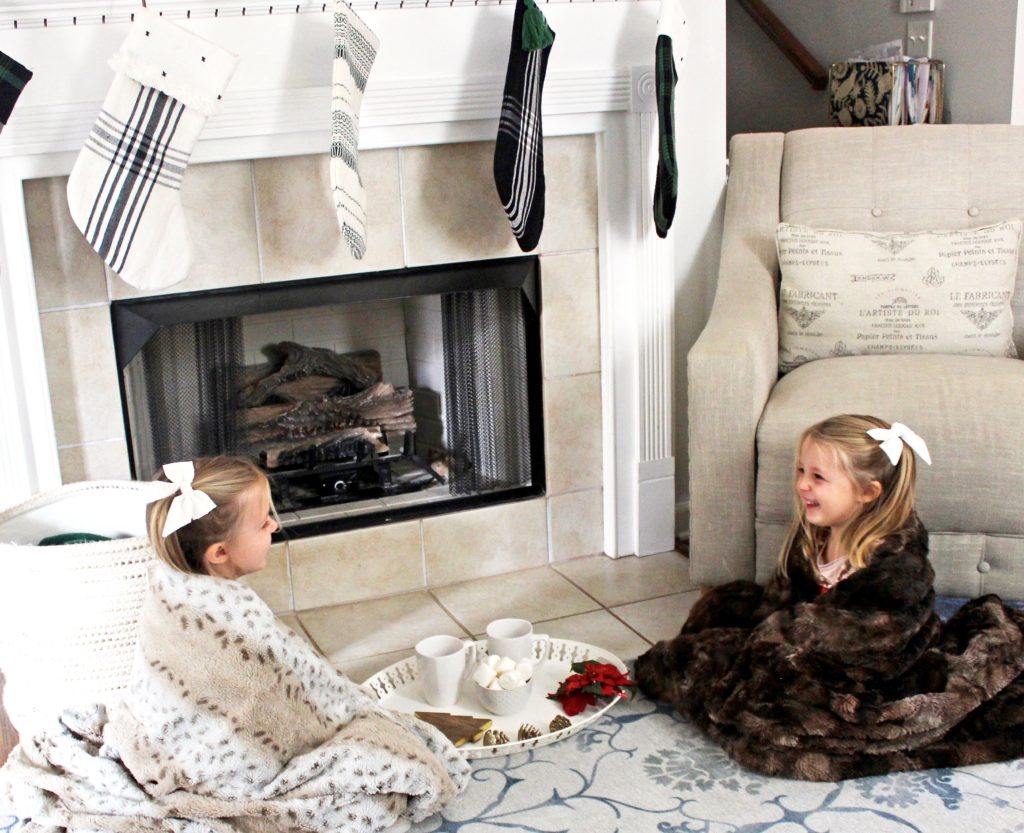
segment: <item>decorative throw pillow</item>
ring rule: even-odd
[[[780,371],[784,373],[812,359],[850,355],[897,353],[944,353],[1015,357],[1011,303],[1016,277],[1022,221],[1016,218],[991,226],[947,232],[881,233],[817,229],[782,223],[776,233],[781,276],[779,317]]]

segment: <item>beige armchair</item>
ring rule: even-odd
[[[688,356],[691,575],[698,584],[712,585],[739,578],[766,580],[775,563],[790,516],[794,443],[803,427],[841,411],[867,413],[908,424],[928,441],[934,465],[919,467],[919,512],[929,531],[938,592],[966,597],[994,591],[1010,599],[1024,599],[1024,360],[952,355],[852,356],[814,360],[779,378],[777,300],[780,275],[774,239],[776,225],[781,221],[821,228],[880,231],[953,230],[1024,216],[1024,128],[999,125],[941,125],[931,126],[801,130],[785,134],[738,134],[730,144],[730,172],[718,286],[710,321]],[[1024,357],[1024,281],[1019,270],[1013,299],[1014,339],[1018,354]]]

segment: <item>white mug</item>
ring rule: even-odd
[[[467,650],[473,648],[474,643],[470,640],[463,640],[453,636],[439,635],[425,638],[416,644],[415,649],[419,680],[422,694],[427,703],[437,707],[449,707],[455,704],[459,697],[461,684],[466,672],[467,664]]]
[[[493,620],[486,628],[488,654],[507,657],[517,661],[527,659],[538,663],[545,658],[550,649],[550,638],[545,634],[535,634],[531,623],[527,620],[515,618]],[[535,641],[547,642],[547,647],[541,651],[540,659],[535,659],[533,647]]]

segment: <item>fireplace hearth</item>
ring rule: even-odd
[[[278,283],[113,302],[111,314],[132,474],[149,478],[164,462],[222,453],[248,456],[267,472],[286,538],[297,538],[541,495],[545,491],[540,363],[539,268],[537,258],[517,258]]]

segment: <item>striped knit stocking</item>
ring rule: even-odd
[[[379,39],[344,0],[334,0],[334,33],[335,41],[332,104],[332,134],[330,175],[339,225],[353,257],[360,260],[363,256],[367,246],[366,215],[366,196],[358,168],[358,143],[360,106],[369,74],[379,48]]]
[[[136,20],[120,50],[109,61],[116,74],[98,117],[75,164],[67,188],[71,218],[109,267],[125,281],[141,289],[159,289],[187,278],[193,257],[179,192],[189,158],[208,115],[215,113],[238,60],[235,55],[146,10],[136,11]]]
[[[7,123],[13,108],[25,85],[32,77],[32,72],[27,69],[14,59],[0,52],[0,132]]]
[[[517,0],[512,31],[511,45],[493,164],[496,187],[520,249],[530,251],[537,247],[543,226],[545,200],[545,183],[543,161],[541,106],[542,92],[550,49],[555,37],[534,0]]]

